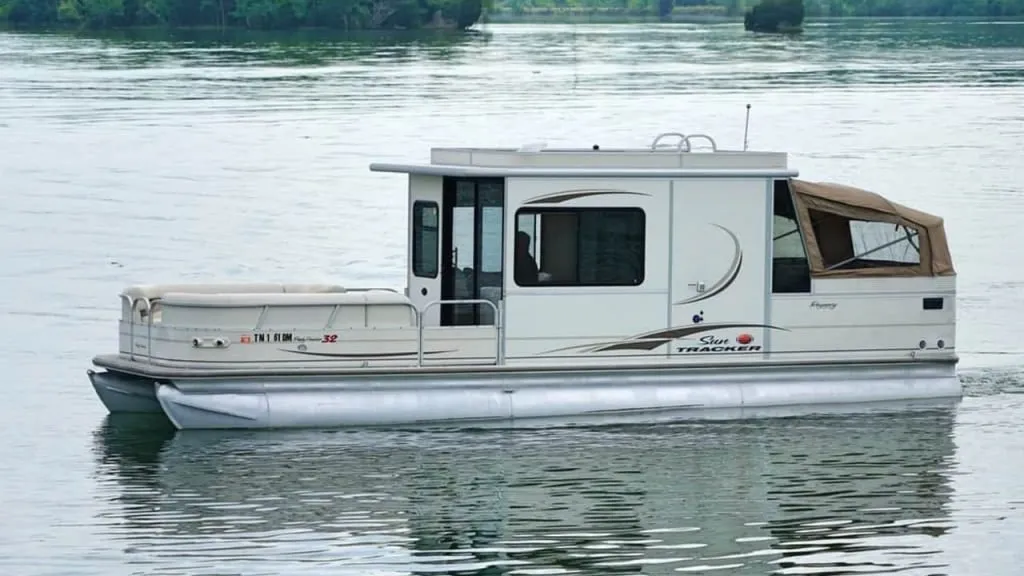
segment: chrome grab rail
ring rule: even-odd
[[[128,303],[130,312],[129,323],[129,359],[135,361],[135,355],[134,349],[135,343],[135,323],[136,312],[139,310],[137,305],[141,302],[145,304],[145,308],[140,311],[145,313],[147,326],[147,340],[146,344],[147,354],[147,362],[151,364],[152,360],[151,342],[152,338],[152,305],[150,299],[145,297],[135,299],[122,293],[119,297]]]
[[[710,144],[713,152],[717,152],[717,144],[711,136],[704,134],[695,134],[687,135],[677,132],[666,132],[658,135],[654,140],[650,146],[650,150],[654,151],[660,148],[671,148],[674,144],[661,144],[660,142],[663,138],[676,136],[679,140],[674,146],[677,152],[682,153],[692,151],[691,139],[697,138],[707,140]]]
[[[417,321],[418,327],[418,366],[422,366],[424,353],[423,338],[423,315],[435,305],[481,304],[485,304],[491,307],[494,312],[494,320],[492,324],[497,330],[496,345],[496,352],[495,365],[500,365],[504,364],[503,352],[504,343],[503,320],[499,307],[494,304],[491,300],[483,299],[463,299],[461,300],[435,300],[430,302],[419,312]]]
[[[685,137],[684,140],[687,152],[691,152],[691,146],[690,141],[694,138],[700,138],[706,140],[710,143],[712,151],[717,153],[717,144],[711,136],[704,134],[692,134]]]
[[[675,136],[679,138],[679,142],[675,145],[678,152],[679,151],[683,151],[683,147],[686,142],[686,135],[678,132],[668,132],[659,134],[649,147],[653,151],[660,147],[671,147],[671,144],[658,144],[665,137]]]
[[[127,304],[129,311],[129,359],[134,361],[134,337],[135,315],[135,308],[133,299],[129,296],[122,293],[119,296],[122,301],[122,321],[124,320],[123,313],[124,305]]]

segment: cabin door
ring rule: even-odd
[[[497,307],[502,299],[504,249],[504,178],[455,178],[445,177],[443,187],[441,260],[441,299],[445,301],[481,299],[490,301]],[[491,325],[494,321],[494,310],[485,304],[442,304],[440,319],[442,326],[469,325]]]
[[[725,355],[764,353],[771,331],[763,326],[767,323],[768,273],[766,262],[769,256],[767,223],[771,213],[769,180],[752,178],[681,179],[673,182],[672,215],[672,248],[671,309],[672,325],[682,335],[672,343],[672,353],[714,361]]]
[[[418,310],[425,310],[423,321],[425,326],[439,326],[439,311],[436,305],[428,308],[430,302],[441,299],[441,216],[443,200],[443,179],[437,176],[409,175],[409,202],[410,232],[407,295]]]

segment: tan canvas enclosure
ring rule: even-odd
[[[849,186],[827,183],[816,183],[792,179],[790,184],[801,231],[805,240],[811,276],[818,277],[946,276],[955,274],[947,244],[942,218],[892,202],[878,194]]]

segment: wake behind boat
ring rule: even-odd
[[[409,175],[408,278],[405,290],[293,284],[147,285],[123,290],[118,354],[96,356],[89,378],[109,411],[164,413],[179,429],[310,427],[579,418],[699,410],[842,404],[961,396],[955,349],[956,279],[941,218],[890,201],[877,194],[848,186],[803,181],[781,152],[721,151],[708,136],[666,133],[645,149],[506,149],[432,148],[430,164],[371,164],[371,170]],[[710,143],[710,152],[692,149],[696,141]]]

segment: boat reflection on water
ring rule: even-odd
[[[96,432],[97,473],[113,493],[105,529],[124,546],[133,562],[143,562],[169,573],[320,573],[329,565],[331,574],[666,574],[715,567],[728,574],[828,574],[942,571],[934,555],[948,526],[955,401],[936,401],[898,411],[750,420],[540,430],[272,432],[174,432],[169,427],[154,429],[110,419]]]

